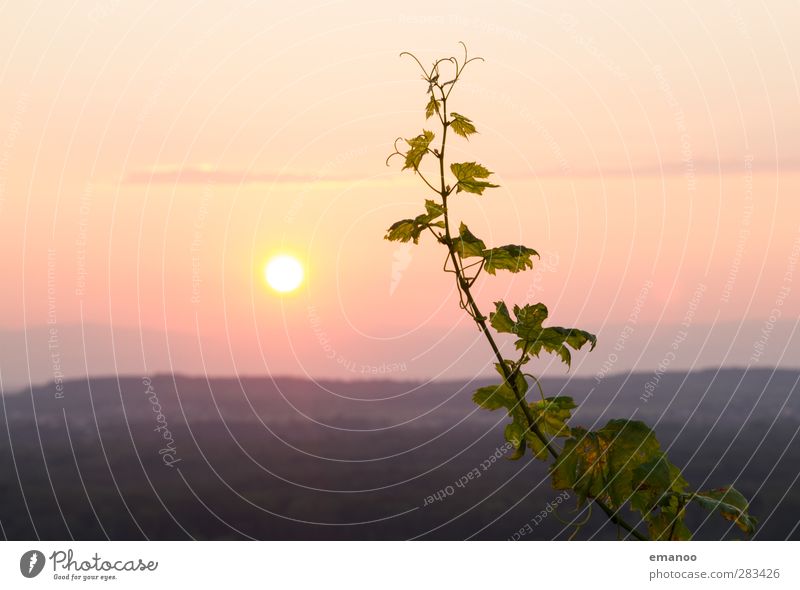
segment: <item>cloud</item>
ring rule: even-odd
[[[626,177],[645,176],[682,176],[688,174],[708,175],[727,174],[743,174],[747,169],[745,156],[740,159],[696,159],[684,161],[643,164],[633,164],[628,167],[613,166],[590,169],[574,169],[570,167],[560,167],[519,175],[520,178],[551,178],[555,177],[566,178]],[[800,160],[788,159],[761,159],[757,156],[747,155],[749,170],[756,172],[773,172],[777,174],[784,172],[795,172],[800,171]],[[511,174],[505,177],[513,179],[516,175]]]
[[[220,169],[204,165],[184,166],[164,166],[132,171],[124,177],[123,184],[216,184],[223,185],[289,183],[344,182],[371,180],[386,180],[382,177],[331,175],[328,169],[316,174],[295,174],[248,170]],[[566,167],[503,175],[509,179],[554,178],[581,178],[659,176],[680,176],[688,174],[708,175],[725,174],[740,174],[746,172],[745,157],[739,159],[697,159],[685,161],[644,164],[635,164],[628,167],[613,166],[590,169]],[[762,159],[753,155],[749,168],[754,172],[800,172],[800,159]]]
[[[169,166],[162,166],[148,169],[132,171],[124,177],[123,184],[226,184],[231,185],[261,183],[305,183],[321,181],[355,181],[357,177],[333,176],[326,174],[293,174],[269,172],[246,170],[224,170],[208,166],[189,166],[185,167]]]

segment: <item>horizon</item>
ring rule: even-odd
[[[429,355],[419,358],[398,355],[395,361],[382,361],[380,349],[355,360],[336,350],[336,362],[327,362],[328,369],[311,372],[278,367],[271,372],[263,368],[259,350],[240,350],[234,362],[229,353],[229,343],[224,340],[204,342],[188,333],[177,334],[138,330],[134,327],[61,324],[59,328],[59,345],[56,366],[50,348],[40,345],[49,339],[49,327],[43,326],[15,332],[0,331],[0,346],[8,351],[0,362],[0,378],[3,390],[13,393],[28,386],[53,381],[56,371],[63,378],[82,378],[119,372],[126,374],[180,373],[190,375],[278,375],[311,379],[361,380],[388,376],[397,381],[432,380],[458,380],[489,377],[495,374],[491,359],[474,339],[474,333],[466,326],[454,331],[442,346],[456,352],[461,358],[443,370],[440,363],[448,354]],[[796,321],[784,320],[774,324],[766,342],[769,346],[761,350],[763,323],[758,321],[728,322],[715,325],[697,323],[676,343],[677,331],[660,329],[657,325],[637,324],[633,332],[629,324],[607,326],[603,332],[597,331],[598,343],[594,351],[575,354],[568,375],[566,366],[552,358],[534,359],[532,364],[542,375],[588,377],[599,375],[655,372],[661,365],[668,370],[690,371],[696,368],[740,368],[764,366],[793,369],[799,367],[800,347]],[[429,332],[408,338],[423,351]],[[473,343],[465,353],[456,346],[468,339]],[[509,343],[501,342],[502,351]]]
[[[236,375],[214,374],[196,374],[180,372],[159,371],[144,375],[131,373],[103,373],[84,376],[67,377],[62,380],[63,384],[105,380],[127,381],[149,379],[200,380],[211,382],[216,381],[238,381],[264,380],[272,382],[285,381],[295,381],[315,383],[357,384],[384,383],[395,384],[411,383],[421,385],[441,384],[488,383],[494,381],[489,374],[469,377],[447,377],[443,379],[435,379],[381,376],[357,378],[331,377],[316,378],[284,374],[258,374],[248,373]],[[658,375],[662,377],[681,375],[689,375],[731,373],[796,373],[800,375],[800,366],[732,366],[707,366],[691,369],[669,369],[663,372],[641,370],[635,371],[620,371],[604,374],[600,380],[591,375],[563,374],[548,374],[540,377],[540,381],[585,381],[599,383],[607,380]],[[18,395],[28,393],[34,389],[48,389],[57,382],[51,381],[33,383],[10,391],[0,391],[0,395]]]

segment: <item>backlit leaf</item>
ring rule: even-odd
[[[454,120],[450,121],[450,126],[455,133],[465,138],[468,138],[468,136],[477,132],[471,120],[466,117],[455,112],[451,112]]]
[[[392,241],[408,242],[412,240],[417,245],[421,233],[429,227],[444,227],[444,222],[440,221],[439,222],[433,221],[445,213],[443,207],[439,204],[431,200],[425,200],[426,213],[419,215],[413,219],[405,219],[394,223],[388,230],[385,239]]]
[[[500,384],[488,386],[479,388],[473,395],[473,401],[484,409],[493,410],[505,407],[510,410],[518,403],[511,388],[505,383]]]
[[[513,309],[516,318],[513,333],[518,336],[521,340],[532,340],[537,338],[542,330],[542,323],[548,316],[548,311],[546,306],[542,303],[538,303],[533,305],[527,304],[522,307],[515,305]]]
[[[515,385],[518,392],[524,397],[524,395],[527,391],[527,382],[524,375],[518,371],[513,372],[513,379],[512,381]],[[506,373],[500,363],[495,363],[494,366],[496,371],[505,381]],[[512,373],[514,362],[504,358],[505,367],[507,372]]]
[[[434,132],[423,129],[423,133],[411,139],[404,140],[409,145],[409,149],[405,155],[405,163],[402,169],[404,170],[410,168],[416,170],[418,168],[423,157],[428,150],[430,144],[434,138]]]
[[[461,222],[459,230],[459,236],[453,240],[455,249],[458,254],[461,258],[476,257],[482,257],[485,249],[485,245],[483,241],[473,235],[465,224]]]
[[[660,455],[660,445],[653,432],[644,422],[634,420],[616,419],[608,422],[599,432],[609,441],[610,450],[608,459],[609,471],[612,476],[608,483],[607,491],[614,507],[619,507],[629,500],[633,492],[633,471],[642,464],[650,461]]]
[[[632,488],[633,492],[630,500],[632,509],[640,511],[645,518],[672,494],[682,494],[689,483],[682,477],[680,469],[673,465],[663,453],[657,453],[651,460],[641,464],[632,471]]]
[[[677,511],[673,509],[666,508],[662,508],[644,518],[648,526],[648,532],[651,540],[658,541],[670,541],[691,540],[692,537],[691,532],[686,526],[684,522],[684,510]]]
[[[514,333],[515,321],[511,318],[505,302],[499,301],[500,302],[495,302],[496,310],[495,312],[490,312],[490,324],[498,333]]]
[[[567,440],[562,451],[551,469],[553,487],[557,489],[574,489],[581,499],[600,497],[604,493],[609,472],[607,452],[608,442],[605,438],[594,432],[588,432],[579,439],[572,438]]]
[[[573,399],[567,396],[559,396],[555,397],[549,397],[530,404],[530,408],[539,429],[544,434],[549,437],[567,437],[571,435],[570,430],[566,423],[571,418],[571,410],[577,407]]]
[[[526,439],[535,457],[544,461],[550,457],[545,442],[550,442],[557,437],[570,437],[570,429],[566,423],[571,416],[571,412],[576,406],[572,398],[565,396],[557,397],[549,397],[529,404],[530,412],[541,435],[546,438],[543,442],[535,432],[529,432]]]
[[[526,348],[529,353],[537,357],[542,350],[557,355],[569,366],[571,362],[571,354],[567,345],[578,351],[586,342],[591,343],[592,350],[596,343],[596,336],[581,330],[558,327],[542,328],[538,334],[519,341],[516,344],[518,349]]]
[[[527,304],[523,307],[515,306],[514,311],[515,318],[511,316],[505,303],[501,301],[495,303],[496,310],[489,315],[490,323],[498,332],[515,334],[520,338],[516,342],[517,349],[524,349],[526,353],[538,356],[542,350],[556,354],[569,366],[571,359],[571,355],[567,346],[577,350],[590,343],[592,349],[596,344],[596,336],[582,330],[557,327],[544,328],[541,323],[547,318],[548,312],[547,308],[541,302],[534,305]]]
[[[532,256],[539,256],[535,250],[519,245],[508,245],[500,247],[486,250],[484,254],[486,261],[484,268],[490,274],[494,275],[497,269],[508,270],[514,273],[520,272],[533,267]]]
[[[690,499],[696,502],[709,511],[719,510],[724,518],[733,522],[747,534],[752,534],[755,530],[758,521],[748,513],[749,505],[745,497],[731,486],[719,488],[692,494]]]
[[[520,423],[513,421],[506,426],[504,431],[505,439],[516,448],[520,447],[525,437],[525,428]]]
[[[413,219],[405,219],[396,222],[390,226],[385,237],[388,241],[395,241],[406,242],[413,240],[415,244],[417,243],[422,229],[417,225]]]
[[[440,101],[435,99],[432,93],[430,99],[426,106],[426,119],[430,118],[434,113],[438,113],[440,109],[439,103]]]
[[[440,204],[433,201],[429,199],[425,199],[425,205],[426,211],[430,221],[439,217],[444,214],[444,207]]]
[[[483,166],[474,162],[467,162],[463,163],[452,163],[450,167],[452,172],[458,181],[457,188],[457,192],[463,191],[481,195],[485,188],[494,188],[498,186],[482,179],[488,178],[491,172]]]
[[[657,456],[660,451],[659,445],[652,431],[643,422],[619,419],[610,421],[599,431],[582,433],[579,438],[573,437],[566,441],[562,452],[551,470],[555,489],[573,489],[584,498],[601,498],[616,509],[628,501],[633,492],[632,484],[633,470]]]
[[[530,448],[535,458],[544,461],[548,459],[550,455],[544,442],[533,432],[529,432],[526,436],[527,447]]]

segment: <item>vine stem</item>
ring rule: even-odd
[[[447,188],[444,169],[447,132],[449,124],[447,120],[447,100],[449,92],[445,93],[441,86],[436,84],[442,96],[441,117],[443,131],[440,149],[438,154],[440,174],[440,188],[438,192],[441,197],[444,212],[445,234],[443,240],[448,248],[450,258],[453,264],[459,289],[464,295],[471,315],[488,342],[498,362],[505,381],[512,391],[518,404],[522,409],[528,424],[528,429],[540,440],[551,456],[557,459],[559,454],[539,428],[525,399],[526,392],[519,392],[513,373],[509,369],[486,323],[486,317],[481,312],[471,292],[471,283],[466,278],[453,243],[450,227],[447,199],[450,192]],[[626,530],[635,538],[639,540],[649,539],[624,519],[619,514],[600,499],[594,497],[593,502],[605,513],[609,520]]]

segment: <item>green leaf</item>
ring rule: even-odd
[[[482,257],[485,249],[485,245],[483,241],[473,235],[465,224],[461,222],[459,230],[459,236],[453,240],[454,246],[456,251],[461,258],[476,257]]]
[[[575,350],[581,349],[585,344],[590,343],[592,350],[596,344],[596,337],[592,334],[581,330],[558,327],[543,328],[542,323],[548,316],[548,310],[541,302],[534,305],[527,304],[523,307],[515,306],[514,311],[515,319],[511,316],[505,303],[501,301],[495,303],[496,311],[489,314],[490,323],[499,333],[511,333],[517,335],[516,347],[520,350],[524,349],[526,353],[538,356],[542,350],[556,354],[569,366],[571,362],[571,355],[567,345]]]
[[[435,113],[439,113],[440,109],[439,103],[440,101],[435,99],[432,93],[430,99],[426,106],[426,119],[430,118]]]
[[[531,450],[535,458],[545,462],[549,457],[549,453],[545,444],[534,432],[529,432],[526,436],[527,445]]]
[[[498,373],[505,379],[501,385],[480,388],[473,397],[474,401],[483,407],[491,410],[505,407],[513,421],[507,425],[504,432],[506,440],[514,446],[515,452],[506,458],[516,460],[524,456],[526,443],[530,446],[531,441],[537,438],[529,430],[529,424],[523,405],[528,386],[525,377],[517,370],[510,375],[510,382],[514,383],[517,392],[517,396],[506,379],[503,367],[500,363],[496,363],[495,367]],[[503,362],[508,371],[514,363],[505,358]],[[538,458],[547,458],[541,456],[538,448],[532,447]]]
[[[573,399],[567,396],[558,396],[556,397],[549,397],[530,404],[531,412],[541,432],[548,437],[567,437],[571,435],[570,430],[566,423],[571,418],[571,411],[577,407]]]
[[[412,240],[417,245],[420,236],[423,231],[429,227],[444,227],[444,223],[433,221],[444,214],[444,208],[439,204],[431,200],[425,200],[426,213],[419,215],[413,219],[405,219],[394,223],[388,230],[385,239],[392,241],[408,242]]]
[[[477,132],[471,120],[466,117],[455,112],[452,112],[453,119],[450,123],[450,126],[455,133],[465,138],[468,138],[468,136]]]
[[[747,534],[752,534],[755,530],[758,520],[748,514],[749,505],[745,497],[731,486],[719,488],[691,494],[690,499],[696,502],[709,511],[718,510],[724,518],[733,522]]]
[[[558,355],[563,362],[570,366],[571,364],[571,354],[565,344],[565,338],[558,333],[558,328],[545,328],[540,331],[537,337],[533,340],[525,340],[517,343],[518,349],[526,348],[530,354],[538,357],[543,348],[546,352]]]
[[[490,313],[490,324],[499,332],[511,333],[520,337],[520,342],[532,342],[539,338],[544,330],[541,323],[548,317],[548,311],[545,305],[541,303],[533,305],[527,304],[521,308],[515,304],[513,310],[515,318],[512,318],[504,301],[495,302],[496,311]]]
[[[590,343],[590,350],[593,350],[596,345],[597,340],[595,335],[585,331],[577,329],[569,329],[558,327],[551,328],[563,335],[567,344],[575,350],[581,349],[585,344]]]
[[[413,240],[415,244],[417,243],[422,229],[417,225],[413,219],[405,219],[396,222],[390,226],[384,238],[390,241],[395,241],[406,242]]]
[[[532,256],[539,256],[535,250],[519,245],[508,245],[500,247],[489,249],[483,253],[486,258],[485,269],[488,273],[494,275],[497,269],[508,270],[514,273],[520,272],[533,267]]]
[[[513,372],[514,361],[504,359],[504,363],[507,369],[512,375],[514,383],[518,392],[524,397],[528,389],[527,382],[523,374],[518,371]],[[500,376],[505,380],[505,374],[500,363],[494,363],[495,369]]]
[[[543,442],[535,432],[529,432],[526,439],[535,457],[541,460],[547,460],[549,455],[545,441],[549,443],[556,437],[570,437],[570,429],[565,422],[571,417],[571,412],[576,406],[572,398],[564,396],[550,397],[529,404],[530,412],[540,433],[546,438]]]
[[[525,438],[525,430],[524,426],[516,421],[513,421],[506,426],[504,431],[505,439],[515,447],[513,448],[519,448],[522,444]]]
[[[541,350],[558,355],[565,364],[571,366],[571,354],[566,344],[577,350],[590,341],[592,350],[596,343],[596,336],[581,330],[555,327],[542,328],[535,336],[532,334],[516,343],[518,349],[525,349],[531,354],[538,356]]]
[[[537,338],[542,330],[542,323],[548,316],[548,311],[546,306],[542,303],[538,303],[533,305],[527,304],[521,308],[517,305],[514,306],[513,311],[516,318],[512,332],[523,340],[532,340]]]
[[[517,403],[516,397],[510,387],[504,383],[488,386],[479,388],[473,395],[473,401],[478,405],[485,409],[494,410],[501,408],[513,409]]]
[[[433,201],[429,199],[425,199],[425,206],[429,222],[443,215],[445,210],[442,205]]]
[[[414,244],[418,244],[419,237],[423,231],[429,227],[444,227],[443,222],[432,222],[420,221],[420,217],[413,219],[406,219],[395,222],[388,230],[385,239],[393,241],[407,242],[413,240]]]
[[[648,532],[651,540],[656,541],[670,541],[691,540],[692,536],[691,532],[686,526],[684,522],[684,509],[678,510],[670,508],[662,508],[657,511],[649,515],[645,519],[648,526]]]
[[[581,432],[579,438],[573,437],[566,441],[562,452],[551,469],[553,484],[556,489],[574,489],[581,498],[601,498],[617,509],[627,502],[633,492],[633,473],[636,468],[658,456],[660,448],[653,432],[641,421],[618,419],[609,421],[603,428],[595,432]]]
[[[607,492],[614,507],[619,507],[629,500],[633,493],[633,473],[636,468],[660,455],[660,445],[653,432],[644,422],[634,420],[616,419],[608,422],[600,432],[609,442],[609,455],[608,459],[609,471],[612,476],[608,483]]]
[[[483,179],[488,178],[491,172],[481,165],[474,162],[466,162],[464,163],[452,163],[450,167],[452,172],[458,181],[457,186],[457,192],[463,191],[481,195],[485,188],[494,188],[500,186],[479,179]]]
[[[523,457],[525,453],[526,445],[522,444],[516,448],[513,454],[506,455],[505,459],[515,461]]]
[[[419,166],[422,158],[428,150],[430,144],[434,138],[434,132],[423,129],[423,133],[411,139],[404,140],[410,147],[405,156],[405,163],[402,170],[410,168],[416,170]]]
[[[664,453],[657,453],[651,460],[643,463],[633,470],[631,483],[633,491],[630,501],[632,509],[640,511],[645,518],[661,504],[665,504],[671,495],[683,493],[689,483],[682,476],[680,469],[671,463]]]
[[[531,434],[528,429],[528,423],[523,412],[519,411],[519,406],[515,406],[514,409],[509,411],[512,417],[512,422],[507,425],[504,431],[505,439],[514,446],[515,452],[511,455],[506,457],[510,460],[517,460],[523,457]]]
[[[507,306],[502,300],[498,302],[495,302],[496,310],[495,312],[490,312],[490,324],[498,333],[514,333],[515,321],[510,316]]]
[[[588,432],[579,439],[572,438],[567,440],[562,451],[551,468],[552,481],[554,489],[573,489],[578,495],[581,500],[598,497],[603,494],[608,476],[608,461],[606,452],[609,441],[594,432]]]

